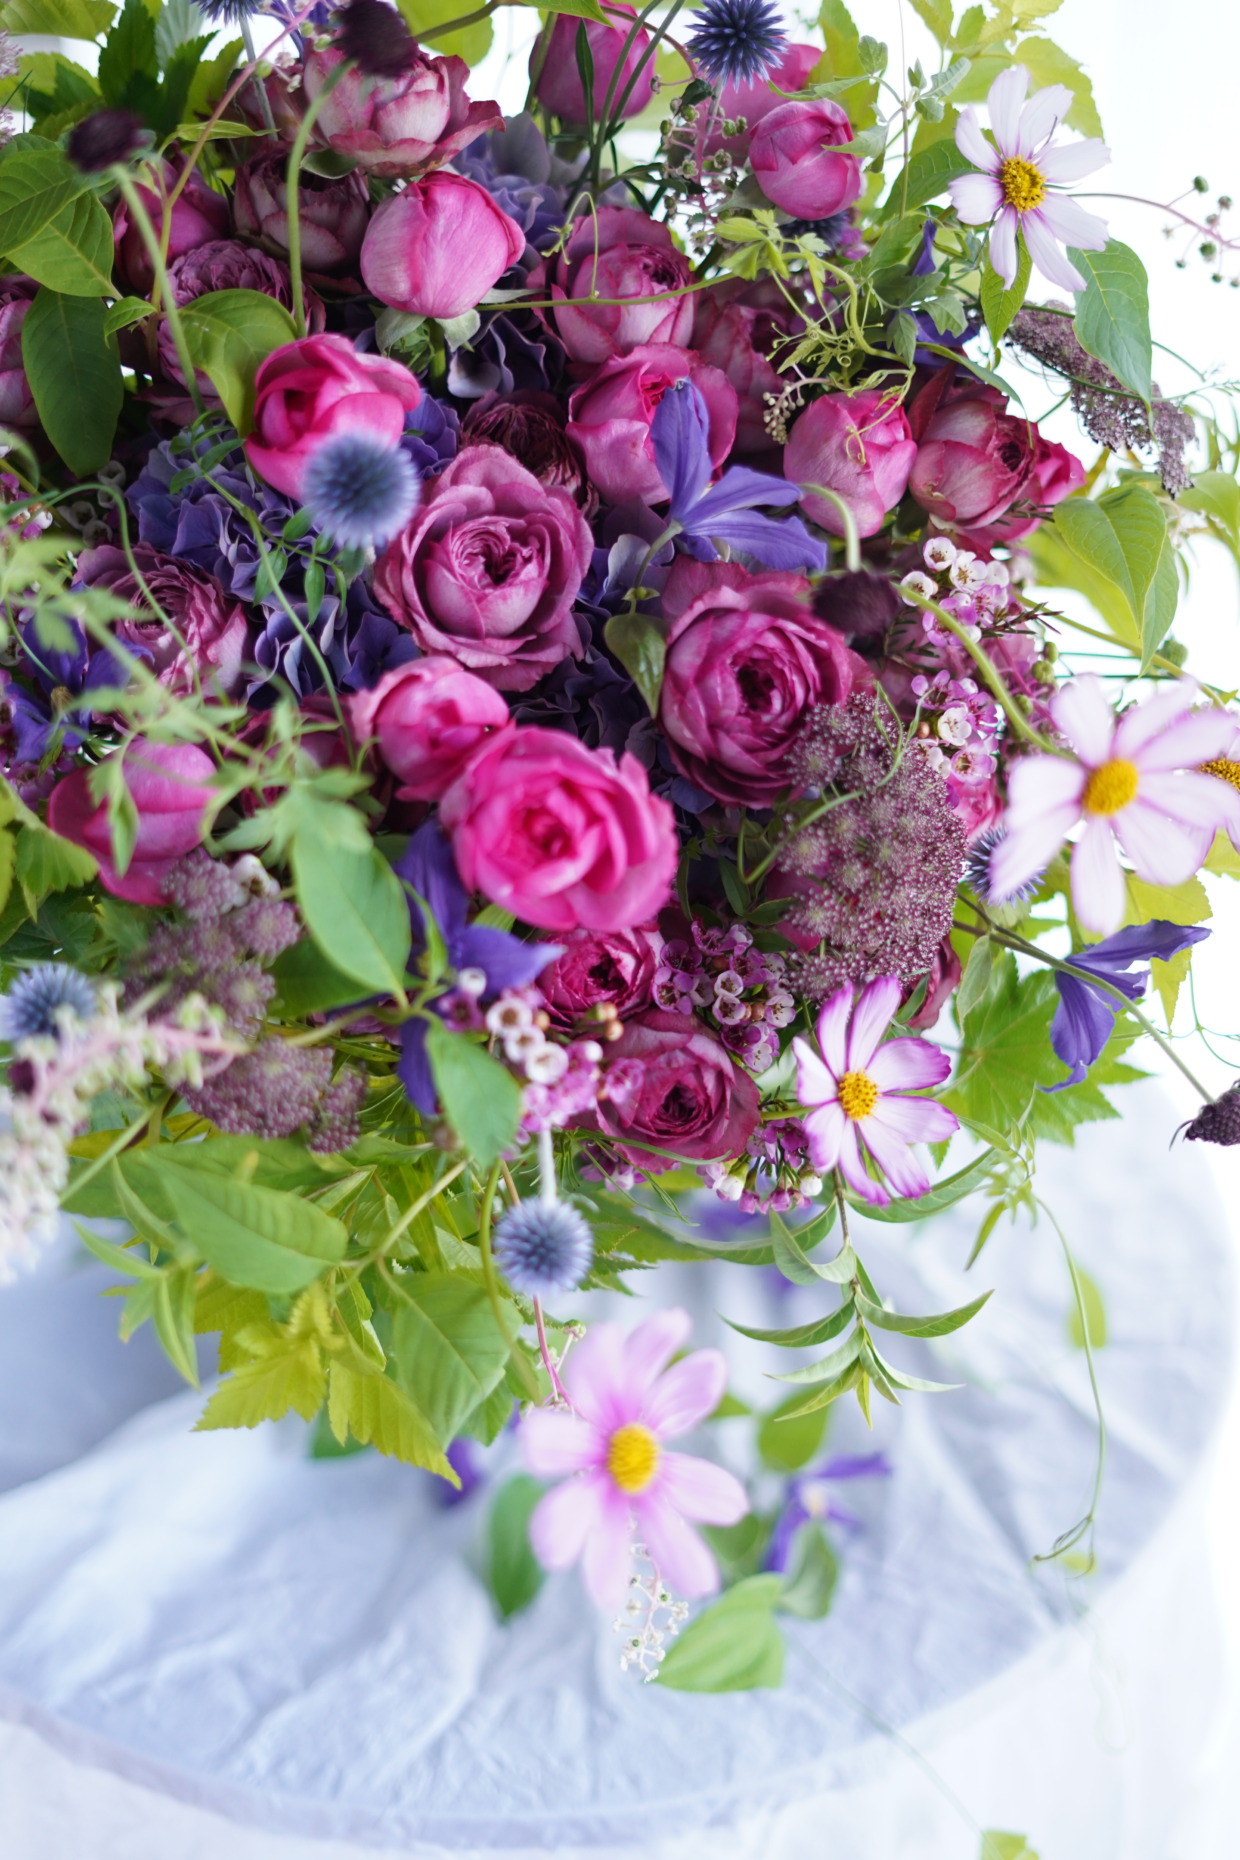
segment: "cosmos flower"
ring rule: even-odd
[[[733,1524],[750,1509],[744,1489],[730,1472],[699,1458],[665,1450],[664,1443],[694,1428],[717,1407],[726,1383],[726,1362],[719,1350],[697,1350],[668,1368],[693,1328],[686,1310],[659,1311],[626,1335],[618,1323],[596,1323],[570,1355],[561,1375],[574,1412],[535,1409],[523,1419],[520,1437],[526,1468],[537,1477],[564,1480],[540,1500],[530,1519],[530,1543],[546,1568],[561,1570],[581,1559],[586,1587],[600,1607],[621,1607],[628,1591],[634,1540],[641,1542],[667,1588],[688,1599],[714,1592],[719,1580],[715,1558],[690,1523]]]
[[[1107,225],[1057,189],[1092,173],[1111,159],[1106,145],[1094,137],[1054,148],[1051,141],[1074,99],[1065,85],[1049,85],[1026,100],[1030,73],[1021,65],[1002,72],[991,86],[987,100],[994,143],[985,139],[972,106],[962,109],[956,128],[957,148],[982,171],[952,180],[949,193],[960,218],[968,225],[991,225],[989,260],[1007,289],[1015,283],[1019,267],[1018,235],[1023,238],[1033,263],[1050,283],[1073,292],[1084,289],[1085,281],[1064,253],[1065,246],[1091,251],[1105,248]]]
[[[855,1000],[851,985],[840,990],[825,1003],[816,1021],[819,1052],[799,1036],[792,1042],[797,1061],[798,1090],[813,1163],[822,1174],[838,1167],[852,1191],[875,1207],[891,1200],[886,1188],[866,1171],[866,1153],[900,1197],[924,1195],[931,1182],[912,1144],[944,1140],[959,1128],[955,1116],[935,1100],[911,1094],[943,1082],[951,1067],[946,1054],[929,1042],[906,1036],[881,1043],[905,990],[898,979],[888,976],[872,981]]]
[[[1003,839],[990,856],[991,896],[1011,897],[1044,867],[1079,821],[1086,823],[1071,856],[1072,903],[1083,926],[1101,936],[1119,929],[1125,911],[1125,879],[1116,846],[1126,854],[1139,877],[1154,885],[1175,886],[1187,881],[1206,857],[1227,798],[1225,789],[1199,766],[1224,753],[1235,734],[1235,719],[1221,708],[1192,709],[1196,687],[1186,680],[1116,717],[1099,677],[1085,673],[1062,686],[1050,705],[1053,720],[1072,751],[1071,756],[1035,755],[1021,759],[1011,770]]]

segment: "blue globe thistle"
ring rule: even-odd
[[[787,42],[778,7],[769,0],[707,0],[687,45],[701,72],[713,82],[721,84],[751,83],[768,74]]]
[[[66,964],[48,963],[35,966],[18,977],[6,995],[0,998],[0,1039],[12,1043],[31,1037],[59,1036],[58,1010],[67,1009],[79,1020],[85,1022],[94,1015],[97,1003],[94,986],[86,976]]]
[[[1028,901],[1037,893],[1042,881],[1041,873],[1010,892],[1000,896],[993,891],[991,873],[994,853],[1006,836],[1002,828],[992,827],[979,834],[969,847],[965,864],[964,879],[969,888],[981,902],[996,906],[1008,906]]]
[[[588,1272],[593,1256],[593,1237],[587,1222],[573,1207],[562,1201],[525,1200],[507,1212],[497,1224],[494,1239],[494,1256],[510,1286],[519,1293],[539,1297],[576,1288]]]
[[[344,433],[325,442],[315,454],[306,471],[303,483],[303,502],[314,523],[338,544],[349,548],[382,544],[402,529],[415,508],[418,495],[418,478],[406,454],[362,433]]]
[[[267,0],[194,0],[197,9],[207,20],[216,25],[239,25],[267,11]]]

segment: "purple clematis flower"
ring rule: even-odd
[[[765,1558],[765,1569],[781,1573],[787,1568],[795,1535],[803,1524],[835,1522],[850,1530],[861,1529],[861,1520],[835,1498],[833,1488],[837,1483],[859,1478],[890,1477],[894,1469],[882,1451],[867,1455],[836,1455],[829,1458],[817,1469],[797,1475],[789,1483],[784,1506],[776,1522]]]
[[[1130,974],[1134,963],[1147,963],[1152,959],[1167,960],[1211,934],[1205,927],[1182,926],[1163,920],[1153,920],[1143,925],[1129,927],[1071,957],[1073,967],[1094,976],[1134,1002],[1143,995],[1150,979],[1148,967]],[[1055,979],[1060,998],[1050,1030],[1050,1042],[1057,1056],[1072,1069],[1065,1080],[1043,1090],[1056,1091],[1083,1081],[1109,1039],[1120,1005],[1110,994],[1092,985],[1087,978],[1056,971]]]
[[[22,655],[16,668],[33,681],[34,689],[5,673],[3,677],[3,695],[10,708],[18,762],[40,762],[60,731],[64,748],[77,749],[85,736],[98,691],[123,689],[129,680],[118,661],[106,650],[91,643],[77,622],[69,621],[75,644],[67,652],[46,647],[40,640],[33,622],[19,628]],[[140,647],[129,648],[138,657],[149,656]]]
[[[428,821],[416,832],[394,869],[422,902],[441,934],[452,968],[481,970],[486,986],[474,997],[479,1003],[491,1001],[505,989],[530,985],[547,964],[563,953],[559,946],[544,941],[526,942],[500,929],[468,922],[469,897],[459,877],[450,845],[436,821]],[[425,1047],[426,1021],[411,1018],[401,1029],[402,1056],[397,1069],[408,1096],[417,1108],[429,1114],[435,1110],[436,1094]],[[427,948],[427,930],[422,908],[411,899],[413,937],[411,961]],[[449,990],[430,1004],[435,1009],[453,991]]]
[[[777,520],[761,513],[757,506],[789,506],[799,501],[800,489],[786,480],[742,466],[731,466],[714,485],[708,446],[708,415],[700,391],[686,380],[671,384],[652,418],[651,435],[658,471],[670,494],[669,520],[679,525],[678,541],[695,559],[706,562],[719,560],[718,543],[724,543],[773,569],[823,571],[827,562],[827,547],[811,535],[798,517]]]

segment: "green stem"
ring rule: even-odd
[[[1034,1563],[1053,1561],[1070,1549],[1092,1528],[1096,1518],[1104,1478],[1107,1449],[1107,1433],[1084,1297],[1076,1265],[1059,1222],[1047,1204],[1036,1197],[1035,1204],[1049,1219],[1059,1239],[1071,1279],[1098,1427],[1098,1439],[1094,1481],[1089,1507],[1077,1524],[1057,1538],[1050,1551],[1033,1556]]]
[[[132,221],[136,225],[153,267],[156,285],[163,304],[164,312],[187,388],[197,412],[202,415],[205,409],[187,342],[183,324],[170,282],[160,240],[156,234],[139,192],[128,170],[118,165],[112,171]]]
[[[491,16],[505,0],[487,0],[487,4],[476,10],[465,15],[424,30],[419,28],[416,35],[419,42],[431,42],[462,30],[471,25],[482,22]]]
[[[511,1360],[516,1362],[521,1376],[535,1404],[542,1401],[542,1392],[526,1359],[516,1347],[516,1341],[506,1323],[491,1242],[493,1208],[503,1165],[498,1159],[488,1174],[479,1207],[478,1243],[481,1256],[484,1283],[497,1327],[508,1343]]]
[[[345,74],[355,68],[353,60],[343,60],[327,77],[321,88],[309,103],[299,125],[286,165],[286,202],[288,218],[287,242],[293,317],[298,339],[308,334],[302,274],[299,186],[300,171],[314,125],[326,100]]]
[[[855,518],[847,502],[836,491],[816,483],[801,486],[803,491],[825,499],[835,507],[842,523],[846,567],[851,572],[858,572],[862,567],[859,538]]]

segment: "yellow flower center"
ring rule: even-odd
[[[1084,790],[1083,805],[1086,812],[1093,815],[1110,816],[1119,812],[1133,800],[1138,792],[1139,774],[1135,765],[1128,760],[1114,759],[1103,764],[1090,773]]]
[[[841,1077],[838,1084],[839,1101],[846,1115],[853,1121],[858,1121],[867,1117],[872,1113],[879,1099],[879,1088],[867,1073],[860,1071],[849,1071]]]
[[[626,1494],[636,1494],[647,1488],[655,1475],[661,1455],[660,1445],[654,1434],[642,1424],[634,1423],[619,1427],[611,1437],[608,1448],[607,1469],[618,1488]]]
[[[1228,783],[1240,791],[1240,762],[1229,760],[1225,758],[1216,758],[1201,764],[1199,771],[1216,777]]]
[[[1046,196],[1046,181],[1040,170],[1027,158],[1016,156],[1004,160],[1000,166],[999,177],[1006,203],[1021,213],[1037,208]]]

